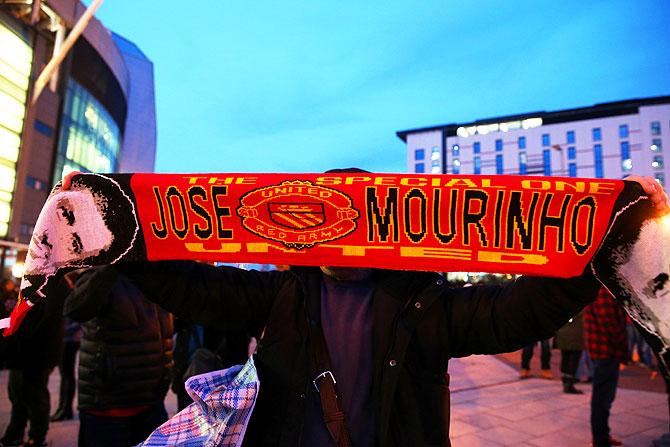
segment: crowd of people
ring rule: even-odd
[[[68,273],[44,305],[36,305],[8,344],[9,396],[12,403],[11,420],[0,442],[5,446],[45,446],[49,419],[48,377],[57,364],[68,377],[74,344],[65,359],[66,317],[81,325],[80,339],[75,328],[68,327],[68,341],[79,345],[78,374],[79,446],[135,446],[167,419],[164,400],[171,381],[180,399],[180,407],[189,404],[181,389],[185,377],[247,358],[249,337],[259,339],[254,358],[262,386],[246,429],[244,446],[394,446],[449,445],[450,402],[448,364],[450,358],[510,352],[546,339],[582,312],[586,348],[593,364],[592,425],[593,443],[598,447],[618,444],[609,434],[608,415],[615,393],[619,364],[628,360],[624,316],[587,268],[581,275],[566,279],[523,276],[505,285],[451,288],[440,273],[323,266],[292,268],[286,271],[259,272],[186,261],[121,263]],[[577,350],[571,342],[561,343],[563,391],[575,393]],[[638,179],[658,208],[668,210],[668,197],[652,178]],[[58,421],[72,416],[69,384],[66,377],[60,406],[53,416]],[[239,334],[240,349],[222,344],[219,336],[209,343],[210,330]],[[181,339],[174,343],[175,318],[188,329],[178,331]],[[614,322],[623,323],[621,334],[613,332]],[[28,440],[23,441],[29,421]]]

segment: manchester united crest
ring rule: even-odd
[[[359,216],[359,211],[353,208],[351,198],[340,191],[314,184],[310,181],[294,180],[285,181],[280,184],[253,190],[241,197],[237,213],[242,219],[242,223],[245,228],[263,238],[279,242],[292,249],[307,249],[317,244],[342,238],[356,229],[356,221]]]

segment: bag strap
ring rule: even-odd
[[[329,356],[320,320],[320,294],[307,293],[307,307],[309,318],[308,322],[310,341],[310,349],[312,360],[313,384],[320,398],[324,422],[332,438],[339,447],[352,447],[349,433],[346,423],[344,411],[340,408],[336,391],[336,380],[332,372]]]

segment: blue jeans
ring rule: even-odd
[[[124,447],[133,446],[145,440],[152,432],[156,428],[168,419],[163,400],[136,415],[127,417],[117,417],[99,416],[88,413],[84,410],[80,410],[79,447]]]
[[[615,397],[619,374],[619,362],[614,359],[593,359],[594,370],[593,371],[593,384],[591,402],[591,428],[594,445],[597,447],[610,446],[609,440],[610,432],[608,421],[611,407]]]
[[[543,370],[550,369],[551,352],[549,344],[549,340],[540,340],[541,350],[541,367]],[[521,369],[530,369],[530,363],[536,343],[535,342],[528,345],[523,348],[522,352]]]

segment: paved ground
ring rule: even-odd
[[[585,391],[584,395],[566,395],[562,393],[559,381],[534,378],[522,381],[518,380],[513,356],[519,353],[501,357],[477,356],[450,362],[452,398],[451,437],[454,447],[534,446],[538,447],[587,446],[590,440],[589,415],[590,385],[577,385]],[[635,389],[619,388],[610,422],[614,436],[623,440],[627,447],[648,447],[651,441],[665,432],[668,426],[668,413],[666,395],[662,392],[644,390],[645,386],[638,384]],[[78,423],[74,420],[52,424],[48,438],[51,447],[64,447],[75,446]],[[6,394],[7,371],[0,371],[0,428],[3,432],[8,421],[10,408]],[[51,377],[52,407],[56,405],[59,378],[56,371]],[[170,394],[167,402],[168,410],[174,413],[176,406],[174,395]],[[638,383],[649,379],[646,372],[637,374]],[[648,388],[655,389],[660,386],[654,381]],[[635,373],[634,368],[630,368],[625,374]]]

